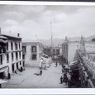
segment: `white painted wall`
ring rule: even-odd
[[[79,46],[79,43],[75,43],[71,42],[70,44],[69,42],[68,49],[68,62],[72,62],[74,58],[76,51],[76,50]]]
[[[30,45],[32,44],[28,45],[27,44],[26,49],[25,62],[27,66],[31,66],[38,67],[40,66],[40,53],[42,53],[42,51],[40,47],[38,46],[40,45],[36,45],[37,47],[37,60],[32,60],[32,54],[31,49],[32,45]],[[33,46],[34,46],[34,45],[33,44]]]
[[[17,70],[16,65],[16,63],[19,63],[19,67],[23,66],[22,65],[22,64],[20,66],[20,60],[21,62],[22,63],[22,42],[20,42],[20,46],[21,45],[19,50],[19,41],[17,41],[18,46],[18,50],[15,50],[15,41],[12,41],[13,43],[13,50],[11,50],[11,41],[10,39],[8,42],[8,50],[9,58],[9,62],[7,64],[7,58],[5,57],[7,57],[5,52],[3,55],[3,63],[4,64],[0,65],[0,68],[2,68],[6,66],[10,67],[9,68],[9,73],[13,74],[11,73],[13,73],[12,70],[12,64],[15,64],[15,70]],[[21,59],[19,56],[19,52],[18,55],[18,60],[16,60],[16,56],[15,55],[16,51],[21,51]],[[11,55],[12,51],[14,56],[14,61],[12,61],[12,56]]]

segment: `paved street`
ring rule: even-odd
[[[52,64],[50,68],[47,68],[47,70],[43,70],[43,72],[42,76],[38,76],[34,74],[37,73],[39,73],[39,70],[36,68],[26,67],[26,70],[21,73],[22,72],[18,72],[18,74],[12,75],[12,77],[4,87],[9,88],[62,88],[67,86],[64,84],[60,84],[61,69],[62,69],[60,65],[59,64],[56,68],[55,65],[56,64]]]

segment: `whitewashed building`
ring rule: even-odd
[[[0,34],[0,78],[7,78],[8,76],[9,75],[16,72],[16,71],[21,69],[22,67],[23,69],[24,64],[24,60],[22,58],[22,40],[19,35],[19,32],[17,36],[18,37],[15,37],[7,35]]]
[[[41,43],[37,42],[24,42],[23,45],[23,49],[25,53],[25,64],[28,66],[37,67],[41,66],[40,61],[43,54],[43,45]]]
[[[67,61],[69,63],[74,61],[74,57],[75,57],[76,50],[80,48],[80,41],[72,41],[70,40],[66,37],[62,45],[62,50],[63,56]]]
[[[63,56],[67,59],[69,63],[72,62],[73,62],[75,55],[77,49],[81,49],[81,51],[82,51],[88,54],[88,55],[95,55],[95,41],[87,41],[82,37],[81,36],[80,40],[71,41],[66,38],[63,44],[62,45]],[[90,57],[91,57],[92,56],[90,56]]]

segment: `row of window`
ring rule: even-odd
[[[31,51],[32,53],[36,53],[37,51],[37,46],[31,46]],[[22,46],[23,53],[26,53],[26,46]]]
[[[20,52],[16,52],[15,55],[16,60],[18,60],[19,57],[21,60],[21,52],[19,51]],[[13,62],[14,60],[14,53],[11,53],[11,58]],[[8,64],[9,62],[9,54],[6,54],[7,62]]]
[[[53,49],[53,54],[55,55],[59,55],[60,51],[59,49]]]
[[[12,72],[15,72],[15,64],[16,66],[16,67],[19,71],[19,65],[21,65],[21,60],[20,62],[12,64]]]
[[[12,72],[14,73],[16,70],[17,68],[19,70],[20,69],[21,61],[20,62],[12,64]],[[25,62],[23,60],[22,66],[24,67],[25,66]],[[15,69],[15,67],[16,67],[16,68]]]
[[[11,49],[12,51],[14,46],[16,51],[17,50],[21,48],[21,46],[20,42],[14,42],[16,43],[11,42]],[[9,48],[8,44],[9,45],[7,42],[7,51]],[[14,44],[14,45],[13,46],[13,44]]]

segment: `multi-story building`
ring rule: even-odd
[[[86,41],[82,36],[80,40],[78,40],[72,41],[67,39],[67,37],[65,40],[62,45],[62,47],[63,57],[67,59],[69,63],[73,61],[74,61],[74,59],[76,55],[74,54],[76,54],[76,50],[79,49],[81,50],[83,54],[88,53],[90,56],[92,54],[93,56],[95,52],[94,47],[95,49],[95,42],[93,41]]]
[[[77,42],[75,41],[71,41],[66,37],[62,45],[63,58],[65,59],[67,63],[72,62],[74,58],[75,53],[77,48]]]
[[[73,41],[69,40],[66,44],[66,41],[64,42],[62,47],[63,51],[63,55],[65,55],[65,58],[67,56],[68,63],[72,63],[70,64],[69,64],[71,71],[71,81],[74,85],[78,86],[80,85],[82,87],[95,87],[95,83],[94,85],[95,81],[95,40],[89,40],[88,42],[88,39],[84,39],[82,36],[81,39],[76,41],[77,40]],[[64,48],[65,47],[67,48]],[[78,83],[80,84],[77,84]]]
[[[23,68],[24,64],[24,60],[22,58],[22,40],[19,35],[19,32],[17,36],[17,37],[10,36],[8,35],[0,34],[0,78],[7,78],[8,76],[9,75],[16,72],[18,70],[24,69]]]
[[[25,58],[25,62],[27,66],[38,67],[42,64],[40,64],[40,59],[43,53],[43,45],[41,43],[37,42],[24,42],[23,45],[23,49],[24,53],[23,57]]]

